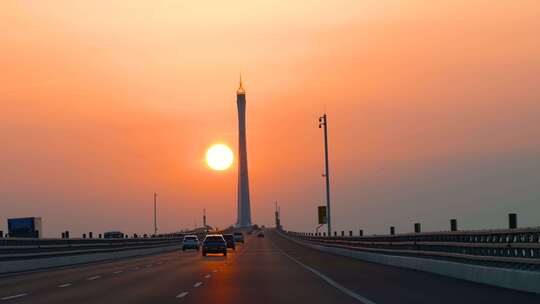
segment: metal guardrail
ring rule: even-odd
[[[178,233],[167,234],[149,237],[117,238],[24,238],[0,237],[0,261],[40,258],[85,254],[110,252],[160,247],[164,246],[181,245],[184,235],[193,234],[198,236],[200,240],[204,239],[206,232],[197,230]],[[216,233],[221,233],[221,231],[213,231]]]
[[[26,238],[0,238],[0,261],[58,256],[83,254],[140,249],[150,248],[164,246],[179,245],[182,241],[184,236],[175,236],[177,237],[135,238],[103,239],[48,239]]]
[[[315,236],[311,233],[285,232],[290,236],[319,245],[337,247],[346,249],[367,251],[376,253],[434,258],[493,266],[514,268],[540,271],[540,227],[532,228],[493,230],[431,232],[390,235],[324,237],[326,236]]]

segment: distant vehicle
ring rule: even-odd
[[[264,233],[261,231],[257,234],[257,237],[262,238],[260,237],[265,237]]]
[[[224,255],[222,256],[227,256],[227,245],[225,240],[221,234],[211,234],[206,236],[203,242],[202,247],[202,256],[207,256],[207,253],[221,253]]]
[[[124,234],[122,232],[118,231],[109,231],[104,233],[103,236],[105,239],[118,238],[124,238]]]
[[[8,232],[10,237],[38,238],[42,236],[42,232],[41,217],[28,217],[26,218],[12,218],[8,219]]]
[[[233,235],[234,234],[223,234],[223,238],[225,239],[227,248],[231,248],[231,249],[235,250],[236,245],[235,244],[235,239]]]
[[[182,250],[184,251],[187,249],[196,249],[198,252],[200,248],[200,245],[198,237],[195,235],[187,235],[185,236],[184,236],[182,244]]]
[[[236,242],[244,243],[244,237],[243,233],[239,232],[236,232],[233,234],[234,236],[235,243]]]

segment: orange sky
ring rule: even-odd
[[[207,207],[209,223],[222,227],[236,221],[236,166],[225,172],[210,171],[204,164],[204,152],[211,143],[225,142],[236,150],[237,134],[235,95],[239,72],[243,73],[247,92],[248,145],[253,221],[269,225],[273,220],[273,200],[281,203],[285,228],[308,231],[315,226],[316,206],[324,200],[322,136],[315,120],[326,108],[329,120],[335,228],[381,234],[392,224],[400,231],[412,231],[412,222],[422,221],[425,230],[446,229],[448,217],[457,217],[464,228],[504,227],[507,212],[518,212],[521,225],[539,225],[540,167],[540,43],[540,4],[536,1],[372,1],[158,1],[5,1],[0,4],[0,213],[0,229],[4,229],[7,216],[43,216],[46,234],[57,236],[65,228],[77,233],[118,229],[128,232],[149,232],[152,228],[152,191],[160,192],[159,227],[165,232],[200,224],[201,209]]]

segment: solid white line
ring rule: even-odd
[[[123,272],[123,270],[120,270],[113,272],[113,274],[119,274]]]
[[[101,276],[97,275],[98,276],[93,276],[86,279],[90,281],[95,280],[101,278]]]
[[[8,296],[1,298],[0,299],[1,300],[7,300],[23,297],[28,295],[27,293],[23,293],[21,294],[14,295],[12,296]]]
[[[178,298],[182,298],[189,294],[189,292],[183,292],[179,294],[175,297]]]
[[[71,284],[73,283],[66,283],[64,284],[59,285],[56,287],[63,288],[73,285]]]
[[[364,304],[376,304],[376,303],[348,289],[315,269],[308,266],[304,264],[298,260],[284,252],[281,248],[277,248],[287,257],[299,265],[313,273],[318,276],[332,286],[355,299]]]
[[[206,280],[207,279],[211,277],[211,276],[212,275],[208,274],[206,275],[205,276]]]
[[[200,282],[196,282],[198,283],[195,283],[193,287],[197,288],[198,287],[202,285],[204,283]]]

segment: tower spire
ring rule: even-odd
[[[237,91],[238,124],[239,135],[238,164],[238,217],[237,226],[242,228],[251,226],[250,192],[249,191],[248,164],[247,158],[246,127],[246,96],[241,77],[240,75],[239,87]]]
[[[240,72],[239,84],[239,88],[237,90],[237,95],[245,94],[245,89],[243,88],[243,84],[241,74]]]

